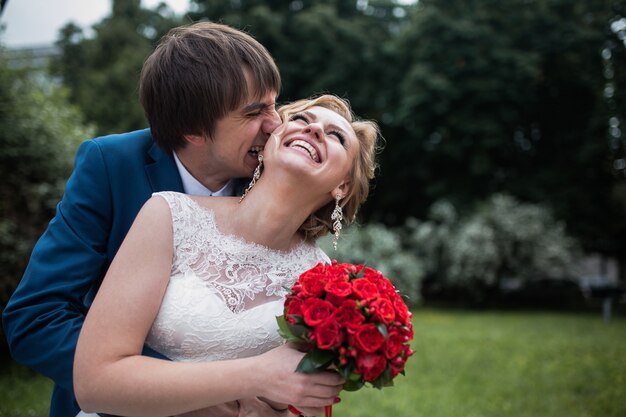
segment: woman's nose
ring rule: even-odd
[[[323,135],[322,133],[323,131],[321,127],[318,123],[310,123],[304,128],[304,132],[307,133],[314,135],[317,140],[321,140],[321,139]]]

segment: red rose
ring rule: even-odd
[[[399,356],[400,353],[403,349],[403,345],[405,342],[405,335],[400,332],[396,329],[391,329],[389,334],[385,348],[385,355],[388,359],[392,359]]]
[[[354,279],[351,283],[354,293],[360,299],[364,301],[372,300],[378,297],[379,293],[377,287],[372,282],[364,278]]]
[[[295,325],[296,321],[293,316],[302,316],[302,304],[303,304],[301,299],[297,297],[291,297],[287,299],[285,305],[285,318],[287,322]]]
[[[361,269],[363,269],[363,265],[357,265],[346,263],[339,264],[334,261],[333,261],[332,265],[336,268],[343,270],[345,274],[358,274]]]
[[[385,280],[384,276],[381,272],[376,270],[369,267],[365,267],[364,270],[364,277],[372,281],[372,282],[376,282],[381,280]]]
[[[340,346],[344,339],[344,334],[342,331],[341,326],[332,318],[323,322],[314,329],[314,338],[317,344],[320,349],[332,349]]]
[[[324,286],[326,281],[326,277],[322,274],[312,271],[308,271],[300,276],[299,281],[300,286],[301,284],[301,292],[303,296],[310,297],[319,297],[324,291]]]
[[[324,321],[334,313],[335,307],[330,303],[326,301],[316,298],[310,298],[305,300],[304,304],[302,306],[303,315],[305,323],[310,326],[313,327],[318,325]]]
[[[392,359],[390,361],[392,376],[393,379],[395,376],[404,370],[406,362],[411,355],[412,357],[413,352],[408,344],[402,345],[400,354],[396,356]]]
[[[402,357],[398,356],[396,357],[390,361],[391,369],[391,374],[392,378],[394,378],[400,373],[404,370],[407,357]]]
[[[337,297],[346,297],[352,293],[352,285],[346,280],[341,277],[334,278],[327,281],[324,288],[327,293],[333,295]]]
[[[326,301],[330,303],[337,308],[341,306],[346,299],[345,297],[339,297],[331,293],[327,293],[324,299]]]
[[[376,285],[380,293],[383,294],[389,295],[392,293],[396,293],[396,290],[392,283],[380,273],[375,275],[365,276]]]
[[[365,324],[357,329],[354,335],[354,340],[356,347],[366,352],[374,352],[380,348],[385,342],[385,338],[375,325],[370,323],[371,324]]]
[[[344,326],[349,329],[355,330],[359,328],[361,324],[365,319],[362,313],[357,309],[357,303],[353,300],[344,300],[341,306],[335,310],[333,314],[333,318],[342,326]]]
[[[400,324],[409,325],[410,321],[411,314],[406,304],[399,295],[395,294],[392,299],[392,303],[396,314],[396,318],[402,323]]]
[[[381,375],[384,371],[386,369],[387,363],[386,359],[382,355],[370,353],[366,353],[358,356],[356,360],[357,367],[357,371],[361,374],[364,380],[369,382],[373,381]]]
[[[390,324],[394,320],[396,315],[394,307],[390,301],[386,298],[378,298],[369,305],[369,313],[373,315],[374,320],[381,321],[386,324]]]

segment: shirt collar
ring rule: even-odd
[[[190,174],[181,162],[175,152],[173,152],[174,159],[182,181],[184,192],[189,195],[210,196],[230,196],[234,195],[234,182],[231,178],[220,190],[215,191],[211,191]]]

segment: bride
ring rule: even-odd
[[[84,323],[77,346],[74,364],[74,387],[77,400],[84,411],[133,416],[171,416],[243,398],[260,397],[276,410],[283,410],[291,403],[305,415],[316,415],[335,401],[343,382],[337,372],[329,371],[313,374],[302,374],[294,371],[304,353],[283,342],[277,332],[276,316],[281,314],[285,292],[305,269],[330,260],[313,242],[333,229],[332,213],[342,212],[347,224],[354,220],[358,207],[366,198],[374,171],[374,157],[378,130],[375,122],[355,120],[346,102],[334,96],[324,95],[316,98],[298,101],[279,109],[283,124],[268,140],[251,184],[242,197],[194,197],[172,192],[156,193],[142,208],[112,264]],[[173,361],[161,360],[140,355],[144,343]]]

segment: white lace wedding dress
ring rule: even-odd
[[[174,192],[154,193],[165,199],[170,207],[172,215],[174,255],[170,279],[158,314],[146,339],[146,345],[174,361],[212,361],[247,357],[260,354],[280,345],[282,340],[278,333],[276,317],[282,314],[283,301],[287,291],[302,273],[319,262],[329,262],[327,255],[314,244],[302,243],[290,251],[278,251],[221,232],[215,219],[213,211],[200,205],[187,195]]]

